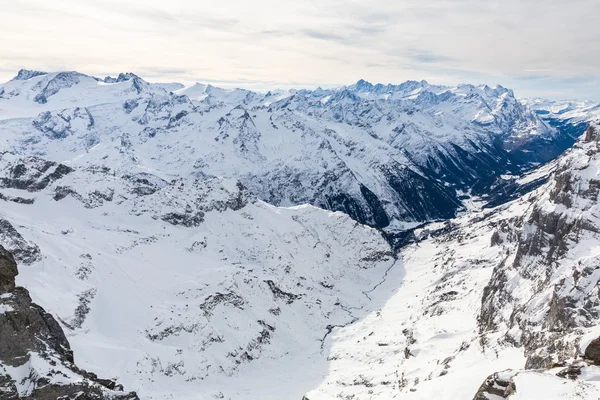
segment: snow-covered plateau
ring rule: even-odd
[[[594,399],[600,398],[600,263],[600,129],[590,112],[580,119],[548,119],[542,111],[550,102],[517,99],[509,88],[465,85],[448,87],[413,81],[397,85],[373,85],[364,81],[342,88],[257,93],[240,89],[226,90],[207,85],[150,84],[132,73],[101,79],[74,72],[47,73],[22,70],[0,92],[0,399],[196,400],[471,399],[479,400]]]

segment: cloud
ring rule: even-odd
[[[352,43],[351,38],[341,35],[329,32],[310,29],[305,29],[301,31],[305,35],[310,38],[338,42],[343,44],[347,44]]]
[[[4,71],[24,67],[48,70],[77,69],[90,74],[131,71],[160,80],[192,80],[199,77],[212,82],[258,83],[266,88],[296,84],[303,87],[354,82],[360,78],[384,82],[397,82],[434,76],[438,83],[453,84],[466,81],[512,84],[517,93],[539,91],[565,97],[591,97],[599,100],[600,54],[597,50],[600,34],[596,19],[600,12],[598,0],[578,0],[576,4],[562,0],[548,0],[541,4],[536,0],[414,0],[365,2],[358,0],[300,0],[293,2],[274,0],[222,0],[218,2],[206,0],[131,0],[125,2],[114,0],[21,0],[3,5],[4,20],[0,28],[1,37],[0,82],[15,75]]]

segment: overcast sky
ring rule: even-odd
[[[451,0],[386,0],[382,1],[326,0],[43,0],[3,0],[1,5],[0,44],[0,81],[9,80],[22,68],[52,71],[72,70],[102,76],[129,70],[151,81],[207,82],[224,86],[235,86],[264,90],[274,88],[333,86],[352,83],[361,78],[374,82],[399,83],[408,79],[425,79],[433,83],[454,84],[461,82],[499,84],[515,89],[517,95],[600,100],[600,0]]]

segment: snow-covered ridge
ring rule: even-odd
[[[522,99],[521,103],[536,111],[543,118],[554,118],[560,120],[570,120],[575,123],[578,122],[588,122],[596,120],[600,117],[600,104],[589,101],[566,100],[560,101],[553,101],[537,98]]]
[[[532,192],[496,209],[469,214],[443,223],[431,224],[414,232],[421,242],[402,248],[399,259],[405,271],[400,287],[391,273],[379,293],[386,299],[378,310],[361,321],[336,331],[332,348],[332,371],[324,382],[305,396],[310,400],[372,396],[376,398],[441,399],[473,398],[477,400],[496,399],[531,399],[596,398],[599,392],[600,336],[598,314],[598,211],[599,141],[600,128],[593,123],[574,148],[558,159],[548,182]]]

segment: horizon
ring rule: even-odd
[[[424,82],[429,85],[442,86],[450,88],[465,84],[477,87],[487,86],[493,89],[499,87],[511,90],[515,93],[515,98],[520,99],[539,99],[555,101],[564,101],[597,102],[593,99],[581,98],[557,98],[538,96],[540,95],[525,96],[521,95],[515,88],[498,83],[491,84],[486,82],[464,82],[448,83],[442,84],[431,82],[427,79],[409,79],[397,82],[380,82],[372,81],[368,79],[360,78],[350,83],[327,84],[309,85],[302,85],[285,87],[277,86],[253,86],[252,82],[248,82],[249,86],[243,86],[233,82],[204,80],[186,80],[174,81],[149,79],[142,75],[130,70],[120,72],[93,74],[73,69],[69,69],[50,71],[45,71],[40,69],[26,68],[20,68],[9,77],[0,74],[0,85],[7,83],[15,78],[19,72],[24,71],[39,72],[44,74],[48,74],[64,72],[74,72],[89,76],[100,80],[111,77],[115,78],[122,74],[133,74],[141,78],[148,83],[167,84],[182,84],[184,88],[188,88],[197,84],[204,85],[208,85],[223,89],[232,90],[239,89],[252,91],[258,93],[266,93],[271,91],[302,90],[315,90],[319,89],[330,90],[336,90],[351,86],[363,81],[374,86],[381,85],[386,86],[390,85],[397,86],[407,82]]]
[[[125,4],[112,0],[46,2],[39,0],[24,0],[3,6],[6,17],[0,32],[5,39],[1,47],[0,80],[6,81],[21,67],[52,71],[75,69],[99,75],[122,70],[133,70],[150,81],[167,82],[209,82],[218,86],[237,86],[260,90],[337,86],[363,78],[372,82],[401,82],[411,79],[446,85],[479,82],[511,88],[525,97],[600,101],[600,58],[595,45],[600,39],[595,19],[600,11],[600,3],[593,0],[582,0],[575,6],[560,0],[550,0],[542,5],[517,0],[480,2],[475,0],[418,2],[414,0],[397,2],[385,1],[367,5],[359,1],[330,0],[318,3],[308,0],[288,4],[270,0],[259,0],[250,4],[239,0],[226,0],[217,4],[184,0],[174,0],[168,4],[158,0],[133,0]]]

